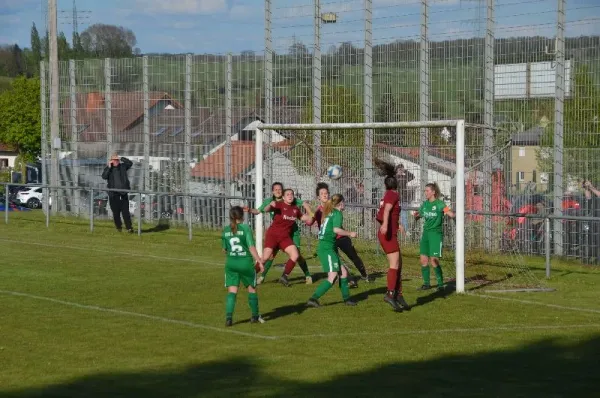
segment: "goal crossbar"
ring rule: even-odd
[[[420,121],[406,122],[356,123],[316,123],[294,124],[258,123],[255,128],[255,157],[256,161],[255,168],[256,175],[255,182],[255,200],[258,207],[263,200],[263,187],[263,149],[264,142],[263,131],[268,130],[311,130],[315,131],[324,130],[367,130],[397,128],[421,128],[456,127],[456,175],[455,179],[456,187],[455,219],[456,231],[455,246],[456,284],[456,292],[461,294],[465,292],[465,197],[465,121],[459,119],[453,120]],[[260,253],[262,249],[263,237],[263,217],[262,213],[255,218],[256,246]]]

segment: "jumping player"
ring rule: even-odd
[[[298,263],[305,276],[305,280],[306,284],[312,284],[312,277],[305,259],[300,253],[300,247],[301,243],[300,230],[297,224],[292,228],[292,239],[299,253]],[[272,197],[266,198],[260,206],[256,209],[251,209],[245,208],[244,210],[250,212],[255,215],[266,212],[265,209],[272,201],[282,201],[283,189],[283,184],[279,182],[274,182],[272,185]],[[264,267],[265,269],[258,279],[258,284],[262,283],[266,277],[272,265],[278,250],[274,250],[272,258],[266,261]],[[295,203],[298,207],[302,206],[308,214],[312,214],[312,211],[308,203],[306,203],[301,200],[296,198]],[[270,211],[272,218],[273,216],[273,210]]]
[[[226,326],[232,326],[233,322],[233,317],[238,289],[240,282],[248,289],[248,303],[252,312],[251,323],[265,323],[259,313],[258,298],[256,290],[256,277],[255,262],[257,263],[260,270],[264,270],[262,260],[258,254],[251,229],[247,224],[243,224],[243,210],[240,206],[235,206],[230,209],[230,225],[224,227],[222,234],[222,249],[227,255],[225,270],[225,286],[228,290],[226,302]]]
[[[441,195],[440,189],[436,183],[430,183],[425,186],[424,194],[426,199],[420,207],[419,211],[413,213],[416,219],[424,218],[423,234],[420,243],[420,260],[423,284],[418,290],[427,290],[431,288],[430,281],[430,272],[429,263],[433,267],[437,282],[437,290],[441,292],[444,288],[443,272],[440,263],[442,256],[444,214],[454,219],[455,213],[440,199]]]
[[[398,238],[400,212],[399,195],[397,191],[398,185],[395,176],[395,166],[379,159],[375,159],[374,164],[379,170],[379,174],[385,177],[384,183],[386,191],[380,203],[376,218],[380,226],[378,233],[378,239],[383,250],[386,254],[389,263],[389,267],[387,275],[387,292],[384,297],[384,301],[391,305],[397,311],[407,310],[410,308],[403,297],[401,280],[402,268],[402,260]]]
[[[335,283],[339,273],[341,273],[340,286],[342,297],[346,305],[355,306],[356,302],[350,300],[350,295],[347,277],[348,273],[345,267],[340,267],[340,260],[337,253],[336,244],[336,236],[342,236],[357,237],[356,232],[349,232],[342,229],[343,221],[344,198],[341,194],[336,194],[323,205],[323,222],[319,231],[319,241],[317,249],[317,254],[322,265],[323,271],[327,273],[327,279],[320,283],[315,292],[307,302],[307,306],[314,307],[321,307],[318,299],[324,295]]]
[[[354,247],[350,236],[346,236],[336,235],[336,250],[339,249],[350,259],[360,273],[363,281],[370,282],[370,280],[362,260]],[[312,225],[316,222],[319,229],[320,229],[322,220],[323,208],[330,198],[329,187],[327,183],[321,182],[317,184],[316,190],[316,194],[320,204],[317,208],[311,221],[307,225]],[[349,287],[359,287],[355,280],[352,279],[348,269],[348,279]]]
[[[295,203],[294,192],[291,188],[283,190],[283,201],[274,200],[264,208],[264,212],[274,211],[273,222],[266,232],[265,241],[265,245],[262,258],[264,263],[270,259],[273,254],[277,250],[283,250],[288,254],[289,258],[285,265],[284,272],[278,281],[285,286],[289,286],[288,277],[295,265],[299,257],[299,252],[292,239],[292,229],[297,225],[296,221],[300,219],[305,222],[310,220],[311,216],[307,214],[303,216],[301,211]]]

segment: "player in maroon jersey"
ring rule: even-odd
[[[292,239],[292,231],[298,219],[306,222],[311,219],[310,215],[303,215],[300,209],[295,203],[294,192],[292,189],[285,189],[283,193],[283,201],[272,201],[269,205],[264,208],[264,212],[273,211],[274,215],[271,226],[267,229],[263,253],[263,261],[269,260],[275,250],[281,250],[288,254],[289,258],[285,265],[285,269],[283,274],[279,280],[284,286],[289,286],[288,277],[295,265],[299,257],[299,252]]]
[[[380,206],[376,216],[376,219],[380,225],[378,232],[378,239],[383,250],[386,254],[389,263],[389,267],[387,275],[387,292],[384,297],[384,301],[391,305],[397,311],[407,310],[410,308],[403,297],[401,280],[402,268],[402,258],[398,238],[398,232],[400,228],[400,212],[399,195],[397,191],[398,185],[395,175],[395,166],[379,159],[375,159],[374,164],[379,170],[379,174],[385,177],[384,183],[386,190],[385,194],[380,202]]]
[[[342,251],[352,262],[360,273],[363,281],[367,282],[371,281],[367,273],[363,262],[353,245],[351,238],[348,236],[340,236],[338,235],[336,239],[336,248]],[[329,200],[330,196],[329,187],[327,183],[321,182],[317,184],[316,190],[316,194],[320,204],[314,214],[310,222],[306,224],[310,226],[316,223],[318,228],[320,229],[322,216],[322,209],[324,204]],[[358,287],[357,279],[351,278],[353,279],[348,278],[348,282],[350,287],[354,288]],[[346,268],[349,275],[350,273],[347,266]]]

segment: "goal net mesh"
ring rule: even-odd
[[[373,165],[373,159],[378,158],[401,168],[397,172],[402,210],[400,219],[406,233],[400,236],[403,259],[403,275],[407,282],[407,289],[420,286],[419,244],[422,233],[422,221],[416,221],[412,213],[424,200],[423,191],[426,183],[437,183],[442,194],[441,199],[454,210],[456,201],[456,127],[375,128],[368,130],[341,129],[300,130],[298,125],[291,129],[264,130],[263,135],[263,169],[264,197],[270,197],[272,182],[281,182],[285,187],[294,189],[297,197],[310,203],[314,209],[318,204],[315,190],[317,182],[327,182],[331,194],[340,193],[345,197],[344,228],[359,234],[354,244],[368,269],[372,274],[383,273],[388,265],[376,239],[378,225],[374,218],[385,189],[383,183],[384,179]],[[457,233],[455,220],[445,219],[442,263],[446,285],[455,285],[455,259],[456,233],[465,234],[465,287],[468,292],[481,289],[506,291],[544,288],[543,282],[524,258],[520,241],[532,230],[515,232],[515,225],[520,219],[511,216],[510,190],[505,177],[510,174],[510,147],[502,143],[485,153],[477,138],[483,134],[483,128],[467,127],[465,134],[465,230]],[[317,228],[302,225],[302,252],[312,266],[319,267],[318,260],[315,255]],[[338,180],[327,177],[327,168],[332,165],[342,166],[342,175]],[[354,274],[358,274],[350,260],[340,253],[342,260]],[[365,145],[365,136],[371,130],[371,145]],[[271,221],[265,217],[265,227]]]

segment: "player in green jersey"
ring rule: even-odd
[[[306,261],[300,252],[301,237],[300,236],[300,229],[296,223],[292,233],[292,239],[300,254],[297,262],[304,274],[306,284],[312,284],[312,276],[310,272]],[[272,197],[265,198],[262,204],[256,209],[249,209],[245,210],[255,215],[263,213],[266,207],[273,201],[283,201],[283,184],[279,182],[274,182],[272,185]],[[264,264],[264,270],[258,279],[258,284],[262,283],[266,277],[273,263],[275,257],[277,253],[274,253],[272,257]],[[296,198],[295,201],[296,206],[300,207],[304,207],[305,211],[310,215],[312,215],[312,211],[308,203]],[[273,215],[273,210],[270,210],[271,218]]]
[[[322,266],[323,271],[327,273],[327,279],[320,283],[315,292],[307,302],[307,306],[314,307],[320,307],[319,299],[332,287],[341,271],[340,287],[343,299],[346,305],[355,306],[356,302],[350,300],[350,296],[348,282],[348,272],[346,268],[342,266],[336,248],[336,240],[337,236],[347,236],[353,238],[357,237],[356,232],[349,232],[342,229],[343,221],[344,197],[339,194],[335,194],[327,201],[323,207],[322,224],[321,224],[318,237],[319,241],[317,249],[317,254]]]
[[[444,287],[442,268],[440,264],[440,258],[442,258],[443,234],[443,224],[445,216],[455,218],[455,213],[440,199],[441,195],[438,185],[434,183],[426,184],[424,194],[426,199],[420,207],[419,211],[414,213],[416,219],[424,218],[423,232],[420,244],[420,261],[423,280],[423,284],[419,290],[427,290],[431,288],[430,281],[430,272],[429,263],[433,267],[437,282],[437,288],[440,292]]]
[[[252,232],[250,228],[247,224],[243,224],[243,210],[240,206],[235,206],[230,209],[230,225],[224,227],[222,234],[222,248],[227,256],[225,267],[225,286],[228,290],[226,302],[226,326],[232,326],[233,322],[232,320],[235,307],[238,288],[241,281],[248,290],[248,303],[252,312],[251,323],[264,323],[264,320],[260,317],[258,303],[258,298],[256,290],[256,275],[255,262],[261,271],[265,270],[262,261],[256,249]]]

